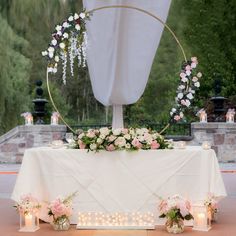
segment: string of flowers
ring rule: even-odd
[[[58,63],[62,60],[63,70],[63,83],[66,84],[67,59],[68,56],[70,60],[70,70],[72,77],[74,74],[74,61],[77,56],[78,60],[78,66],[86,67],[86,55],[87,39],[86,32],[85,23],[89,18],[89,14],[84,11],[79,14],[75,13],[76,14],[71,15],[64,21],[63,21],[61,25],[57,25],[54,32],[52,34],[52,39],[47,50],[42,52],[42,56],[46,57],[48,61],[47,71],[50,73],[57,73]]]
[[[136,129],[132,128],[117,129],[113,130],[111,128],[103,127],[98,130],[96,129],[89,129],[88,131],[79,133],[77,139],[77,144],[75,148],[83,149],[87,149],[92,151],[105,150],[109,151],[120,150],[137,150],[141,149],[145,150],[152,149],[162,149],[171,148],[171,145],[158,133],[154,131],[149,130],[145,128]]]
[[[175,103],[174,107],[170,110],[171,121],[174,122],[181,120],[184,116],[184,113],[186,109],[190,106],[194,98],[196,90],[199,89],[200,85],[199,79],[202,77],[202,73],[196,71],[196,68],[198,64],[198,61],[196,57],[192,57],[191,60],[183,63],[182,68],[180,75],[180,79],[179,84],[177,90],[177,95],[175,99]]]

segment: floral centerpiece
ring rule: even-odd
[[[37,212],[41,207],[41,206],[38,200],[30,194],[25,194],[20,197],[20,201],[14,206],[20,214],[25,215],[31,214]]]
[[[180,233],[184,231],[184,220],[190,220],[194,218],[190,212],[190,210],[191,206],[189,201],[178,195],[174,195],[173,197],[170,197],[164,200],[161,200],[159,206],[159,210],[161,214],[159,217],[162,218],[167,218],[166,224],[166,228],[169,233]]]
[[[48,209],[48,215],[51,217],[53,217],[52,222],[52,224],[55,230],[68,230],[70,226],[70,223],[69,218],[72,214],[72,200],[76,193],[74,193],[65,198],[59,197],[57,198],[49,204]]]
[[[216,214],[218,211],[218,203],[217,198],[212,194],[210,192],[204,202],[204,205],[207,207],[212,221],[215,221],[216,219]]]
[[[137,150],[141,149],[145,150],[152,149],[162,149],[171,148],[170,144],[165,140],[163,136],[154,131],[152,131],[146,128],[129,128],[117,129],[111,130],[113,129],[105,127],[98,129],[89,129],[88,131],[79,133],[78,135],[77,144],[76,148],[82,149],[86,149],[94,151],[103,150],[111,151],[118,150]]]

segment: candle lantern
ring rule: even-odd
[[[184,141],[179,141],[177,144],[177,148],[181,149],[185,149],[186,147],[186,142]]]
[[[59,119],[60,116],[58,112],[53,112],[51,118],[51,125],[58,125]]]
[[[20,227],[19,232],[33,232],[37,231],[40,227],[39,226],[39,222],[38,211],[34,210],[36,211],[32,211],[25,214],[20,214]]]
[[[205,140],[202,144],[202,148],[205,150],[207,150],[211,148],[211,146],[210,142],[206,141]]]
[[[194,220],[193,225],[193,230],[204,231],[209,231],[211,228],[211,217],[209,213],[208,208],[204,205],[200,204],[196,205],[198,204],[194,205],[193,204],[193,208],[192,206]]]
[[[25,125],[33,125],[33,117],[31,113],[29,112],[24,112],[26,113],[22,113],[21,116],[24,117],[25,121]]]
[[[226,122],[229,123],[234,123],[235,110],[233,109],[228,109],[227,113],[226,114]]]
[[[200,113],[199,111],[200,123],[207,123],[207,112],[206,114],[205,110],[202,110]]]

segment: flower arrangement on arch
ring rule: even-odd
[[[160,219],[161,218],[167,218],[174,222],[178,222],[180,219],[183,220],[190,220],[194,218],[190,212],[191,206],[190,202],[179,195],[175,195],[171,197],[169,197],[166,199],[162,199],[159,204]]]
[[[204,202],[204,204],[211,212],[211,214],[217,213],[218,211],[218,203],[217,199],[212,193],[208,193],[208,195]]]
[[[116,129],[112,130],[111,128],[104,127],[99,129],[89,129],[88,131],[78,134],[77,143],[76,148],[83,149],[87,149],[92,151],[105,150],[109,151],[120,150],[136,150],[143,149],[143,150],[154,149],[152,150],[171,148],[170,144],[158,133],[150,130],[146,128],[130,128]]]
[[[187,108],[190,107],[191,103],[194,98],[196,90],[200,88],[200,83],[199,81],[202,76],[202,73],[195,70],[198,64],[198,62],[197,57],[191,57],[191,60],[188,61],[183,63],[180,75],[180,79],[179,84],[177,90],[177,95],[175,99],[176,104],[175,105],[171,110],[170,112],[171,120],[175,122],[179,121],[180,120],[184,117],[184,113]]]
[[[20,201],[15,204],[17,205],[14,206],[21,215],[25,215],[35,213],[41,208],[41,205],[38,200],[29,193],[30,194],[25,194],[20,197]]]
[[[54,31],[52,34],[52,38],[48,48],[42,52],[42,56],[46,57],[48,61],[47,71],[50,73],[57,73],[58,62],[62,61],[63,69],[63,83],[66,84],[66,74],[68,58],[69,56],[70,66],[70,70],[72,77],[74,74],[74,64],[76,57],[79,68],[80,66],[85,67],[86,65],[86,54],[87,38],[85,25],[85,21],[89,19],[89,14],[85,11],[83,11],[79,14],[72,14],[65,20],[60,24],[56,26]]]
[[[49,202],[48,209],[48,214],[51,218],[52,216],[52,223],[55,224],[59,224],[64,220],[70,221],[69,220],[69,218],[72,214],[72,202],[73,198],[76,194],[76,192],[70,195],[65,198],[61,197],[58,197],[50,203]]]

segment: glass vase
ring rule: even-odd
[[[52,227],[53,225],[54,230],[61,231],[65,231],[69,229],[70,227],[70,222],[68,217],[59,217],[59,218],[55,220],[52,223]]]
[[[166,228],[166,230],[170,233],[179,234],[177,233],[182,233],[184,230],[184,222],[181,218],[177,219],[173,219],[167,218],[167,220],[165,224]]]

